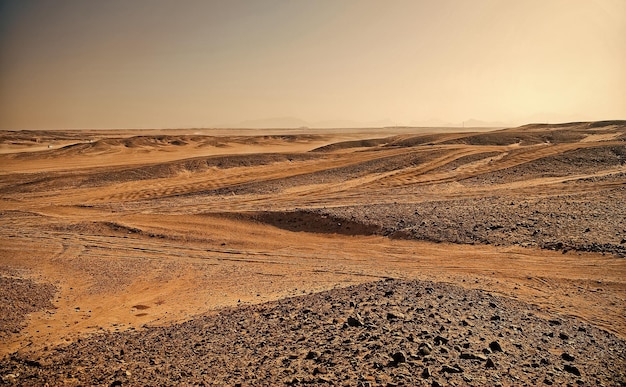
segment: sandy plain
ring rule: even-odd
[[[28,131],[0,133],[0,275],[3,285],[0,357],[45,359],[54,349],[106,332],[137,332],[181,323],[232,308],[243,308],[385,279],[433,281],[516,300],[548,319],[559,316],[575,319],[613,335],[623,342],[626,337],[626,122],[622,121],[552,125],[536,125],[493,131],[478,129],[464,131],[405,128],[349,130],[280,130]],[[2,368],[4,382],[20,381],[14,367],[7,363]]]

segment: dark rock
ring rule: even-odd
[[[37,367],[37,368],[41,367],[41,363],[39,361],[26,359],[24,362],[25,364],[31,367]]]
[[[488,368],[496,368],[496,366],[492,359],[490,358],[488,358],[485,364],[485,367]]]
[[[422,372],[421,374],[422,378],[426,379],[432,376],[432,374],[429,367],[425,367]]]
[[[466,352],[462,352],[460,356],[461,359],[474,360],[481,360],[483,361],[487,360],[487,357],[481,354],[475,354]]]
[[[392,321],[405,318],[404,314],[397,312],[388,312],[386,318],[388,319],[386,320]]]
[[[356,317],[352,317],[352,316],[347,319],[347,324],[352,327],[359,327],[363,326],[363,322],[361,320],[359,315],[356,315]]]
[[[463,369],[457,365],[452,366],[446,365],[444,365],[441,370],[441,372],[446,373],[462,373],[463,371]]]
[[[503,352],[502,348],[499,342],[498,341],[494,341],[489,344],[489,348],[494,352]]]
[[[438,335],[438,336],[435,337],[434,340],[435,345],[443,345],[447,344],[449,340],[448,339]]]
[[[423,356],[426,356],[431,354],[432,352],[432,347],[430,344],[426,343],[422,343],[419,347],[419,354]]]
[[[393,361],[395,364],[404,363],[406,362],[406,357],[405,353],[401,351],[396,351],[392,356]]]
[[[569,361],[573,361],[575,359],[574,356],[571,355],[567,353],[562,353],[561,358],[564,360]]]
[[[562,332],[559,334],[559,338],[563,340],[568,340],[569,338],[570,337],[566,334]]]
[[[316,366],[313,371],[313,375],[323,374],[327,374],[328,372],[326,367],[322,366]]]
[[[581,374],[578,368],[575,366],[567,364],[564,365],[564,370],[568,372],[577,376],[581,376]]]

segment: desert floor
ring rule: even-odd
[[[91,337],[165,329],[241,309],[261,307],[317,294],[338,294],[349,286],[365,291],[381,280],[396,279],[402,289],[414,279],[431,283],[442,292],[476,291],[518,304],[550,322],[557,318],[575,321],[612,336],[617,346],[611,363],[624,366],[626,322],[626,121],[553,125],[536,125],[493,131],[465,131],[406,128],[335,130],[193,130],[0,132],[0,279],[2,283],[0,329],[0,373],[4,382],[34,384],[43,379],[58,385],[61,379],[31,372],[31,381],[20,380],[28,367],[44,368],[53,351]],[[453,365],[438,376],[424,375],[419,379],[455,384]],[[624,382],[624,373],[609,370],[595,382]],[[398,383],[398,377],[388,376],[358,383]],[[571,372],[573,383],[594,384],[594,380]],[[205,382],[225,381],[226,375],[213,374]],[[559,382],[559,373],[548,373],[544,380]],[[128,373],[123,384],[142,384]],[[318,379],[317,384],[334,384],[332,377]],[[63,381],[80,384],[80,376]],[[106,385],[119,379],[97,381]]]

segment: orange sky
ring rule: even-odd
[[[529,122],[617,119],[626,119],[626,0],[442,0],[422,1],[260,0],[240,1],[93,0],[57,1],[0,0],[0,129],[51,128],[106,128],[256,126],[257,120],[275,117],[294,117],[311,126],[396,125],[422,125],[437,120],[457,124],[472,118],[514,124]]]

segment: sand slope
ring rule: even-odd
[[[230,133],[199,131],[192,133],[178,131],[2,132],[0,162],[0,276],[8,288],[17,290],[3,294],[3,311],[31,296],[33,306],[15,313],[14,325],[1,327],[2,355],[17,352],[28,358],[45,356],[52,349],[97,332],[143,331],[146,325],[167,325],[239,305],[252,305],[386,278],[431,280],[505,296],[527,304],[544,317],[568,315],[623,338],[626,334],[626,263],[626,217],[626,122],[609,122],[527,126],[491,132],[447,133],[413,129],[275,131]]]

